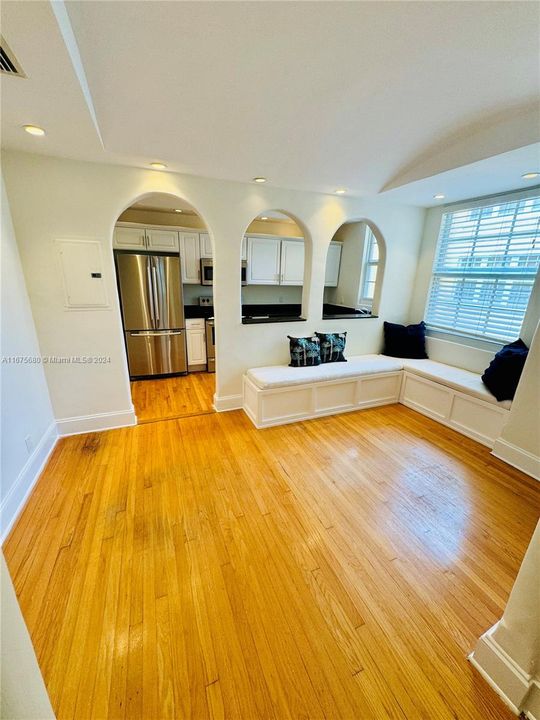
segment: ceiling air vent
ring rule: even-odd
[[[22,77],[26,77],[20,65],[4,39],[0,35],[0,73]]]

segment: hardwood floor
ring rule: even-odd
[[[200,372],[181,376],[150,380],[132,381],[131,386],[132,398],[139,424],[158,420],[183,417],[214,412],[213,403],[213,398],[215,386],[215,377],[213,373]]]
[[[334,720],[509,719],[513,716],[465,659],[479,635],[499,618],[540,512],[540,485],[491,456],[486,448],[402,406],[395,405],[258,431],[239,410],[62,439],[5,546],[5,554],[58,719],[125,718],[329,719]]]

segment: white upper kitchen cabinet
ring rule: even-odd
[[[168,230],[146,229],[147,249],[151,250],[175,252],[178,252],[178,232],[176,231]]]
[[[304,278],[304,240],[284,240],[281,241],[281,270],[280,285],[302,286]]]
[[[142,250],[146,249],[146,236],[144,228],[116,226],[114,231],[113,246],[115,249],[138,250]]]
[[[256,237],[247,237],[248,256],[247,271],[247,284],[272,285],[279,285],[280,279],[280,268],[281,240],[278,238]]]
[[[187,284],[201,284],[200,267],[200,252],[199,233],[194,233],[179,232],[182,283]]]
[[[199,233],[200,245],[200,258],[211,258],[213,257],[211,240],[208,233]]]
[[[244,236],[242,241],[241,252],[241,260],[243,261],[247,261],[247,238],[248,237]]]
[[[325,277],[325,287],[337,287],[339,278],[341,256],[342,250],[342,243],[331,242],[328,249]]]

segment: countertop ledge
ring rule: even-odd
[[[297,322],[306,322],[306,318],[295,316],[273,316],[275,317],[261,318],[247,318],[249,317],[242,318],[242,324],[263,324],[274,323]]]

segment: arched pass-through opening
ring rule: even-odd
[[[339,227],[332,238],[327,251],[323,303],[323,319],[340,318],[357,318],[376,317],[380,306],[386,258],[386,244],[380,231],[375,224],[366,219],[345,222]]]
[[[213,319],[213,244],[210,231],[200,214],[188,203],[177,196],[166,193],[150,193],[139,197],[121,212],[115,223],[113,234],[113,252],[122,323],[122,329],[133,403],[139,423],[143,423],[213,412],[213,397],[215,385],[215,335]]]
[[[298,219],[288,212],[281,210],[267,210],[258,214],[247,227],[242,240],[240,276],[241,286],[241,315],[243,324],[268,323],[305,320],[304,309],[307,303],[311,261],[311,241],[308,231]]]

